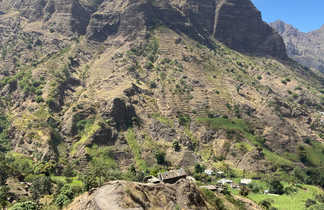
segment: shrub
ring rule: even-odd
[[[44,102],[44,98],[43,100],[42,96],[36,96],[35,100],[37,103],[41,103]]]
[[[163,165],[166,163],[165,156],[166,154],[163,152],[159,151],[155,153],[155,157],[158,164]]]
[[[311,206],[315,205],[316,203],[316,201],[311,199],[307,199],[305,203],[305,207],[308,208]]]
[[[23,202],[19,202],[15,204],[11,207],[11,210],[35,210],[39,209],[37,204],[34,202],[30,201],[27,201]]]
[[[90,119],[79,120],[76,124],[77,131],[80,133],[81,132],[87,128],[94,124],[95,119],[94,118],[90,118]]]
[[[178,113],[178,116],[177,116],[179,120],[179,124],[182,126],[189,126],[191,122],[191,119],[189,115],[185,114]]]
[[[195,171],[196,173],[200,173],[204,172],[205,169],[206,168],[198,163],[195,165]]]
[[[53,111],[56,111],[58,106],[57,105],[54,98],[48,98],[46,101],[47,106]]]
[[[64,185],[60,190],[60,192],[56,198],[55,200],[55,204],[61,207],[64,206],[65,206],[71,202],[74,196],[74,194],[70,185]]]
[[[128,71],[133,72],[135,72],[137,68],[137,66],[136,65],[132,65],[128,67]]]
[[[250,191],[250,189],[249,188],[245,186],[241,186],[240,189],[240,195],[245,196],[245,197],[248,196],[248,195]]]
[[[96,176],[92,174],[86,174],[82,176],[81,175],[81,179],[83,183],[83,189],[84,191],[88,191],[93,188],[98,187],[98,185],[96,180]]]
[[[9,135],[8,137],[9,131],[10,123],[6,116],[0,113],[0,151],[5,151],[9,150],[10,146]]]
[[[315,197],[318,202],[323,203],[324,203],[324,194],[317,194],[319,195],[315,195],[317,196]]]
[[[248,185],[248,186],[250,190],[254,193],[259,193],[263,191],[263,190],[262,186],[254,182],[253,182]]]
[[[283,80],[280,82],[284,84],[287,85],[287,81],[286,80]]]
[[[270,199],[265,199],[261,201],[260,200],[259,204],[262,208],[267,209],[269,209],[270,210],[271,206],[274,201]]]
[[[46,194],[50,194],[51,192],[52,183],[51,182],[49,177],[45,176],[40,176],[38,177],[37,177],[33,180],[31,188],[32,198],[35,200],[39,199],[42,195]]]
[[[155,89],[153,88],[157,88],[157,85],[153,80],[150,84],[150,88]]]
[[[304,140],[304,143],[307,144],[311,145],[312,139],[308,137],[307,136]]]
[[[154,66],[152,62],[150,61],[148,61],[144,66],[144,68],[149,70],[153,69]]]
[[[1,185],[3,186],[0,186],[0,205],[4,210],[8,202],[7,197],[8,199],[9,191],[9,187],[5,185]]]
[[[171,59],[167,58],[163,58],[161,62],[161,64],[167,64],[171,62]]]
[[[295,188],[295,187],[291,185],[284,188],[285,193],[289,195],[297,192],[297,188]]]
[[[173,147],[174,151],[179,152],[181,149],[181,147],[178,141],[174,141],[173,143]]]
[[[270,182],[270,186],[269,191],[271,193],[282,195],[284,192],[284,187],[279,180],[273,180]]]

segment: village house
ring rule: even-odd
[[[221,178],[225,177],[225,173],[223,171],[220,171],[216,172],[217,177],[220,177]]]
[[[157,179],[159,178],[153,177],[147,180],[148,184],[149,183],[157,184],[161,182],[161,180]]]
[[[240,181],[240,185],[248,185],[252,183],[252,180],[250,179],[241,179]]]
[[[233,181],[228,179],[222,178],[224,179],[222,179],[216,182],[219,184],[223,185],[227,184],[232,185]]]
[[[200,186],[201,189],[206,189],[212,191],[217,191],[218,188],[216,186],[212,185],[208,185],[206,186]]]
[[[210,176],[214,174],[214,171],[210,169],[206,169],[205,171],[204,169],[204,173]]]

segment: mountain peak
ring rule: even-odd
[[[285,22],[281,20],[277,20],[277,21],[270,23],[269,25],[272,27],[280,34],[287,32],[296,34],[297,33],[302,33],[304,32],[300,32],[297,28],[296,29],[293,25],[285,23]]]

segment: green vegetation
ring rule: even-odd
[[[39,209],[37,203],[36,203],[32,201],[27,201],[23,202],[19,202],[13,205],[10,209],[11,210],[37,210]]]
[[[177,117],[179,121],[179,123],[181,126],[188,127],[190,126],[191,120],[190,116],[188,114],[178,113],[177,112]]]
[[[98,182],[99,180],[98,184],[101,185],[106,180],[114,180],[120,178],[121,178],[121,173],[119,170],[118,166],[113,157],[111,148],[106,146],[102,147],[100,147],[97,145],[93,145],[92,147],[87,149],[87,153],[88,153],[90,157],[90,161],[89,163],[91,174],[99,178]]]
[[[296,193],[288,194],[290,195],[286,194],[280,196],[276,196],[267,194],[257,193],[259,194],[253,193],[248,194],[248,198],[256,202],[256,203],[260,203],[261,201],[268,200],[273,201],[272,203],[271,201],[271,206],[278,208],[280,210],[304,210],[305,208],[305,203],[307,199],[315,199],[315,195],[322,193],[320,189],[316,187],[307,185],[303,185],[301,189],[300,187]]]
[[[221,117],[219,118],[198,118],[197,120],[198,122],[206,124],[208,126],[213,129],[225,129],[231,131],[239,131],[243,133],[246,133],[250,131],[249,127],[246,122],[240,119],[236,119],[232,120]]]
[[[50,83],[50,88],[48,96],[46,100],[46,103],[51,110],[54,111],[59,111],[61,106],[61,100],[62,95],[64,92],[66,84],[71,78],[70,69],[69,70],[69,65],[64,65],[64,66],[58,69],[52,70],[51,72],[53,79]]]
[[[90,137],[92,137],[94,133],[100,129],[101,127],[99,122],[91,119],[92,120],[84,120],[80,121],[77,123],[77,127],[81,133],[80,135],[81,137],[79,141],[73,144],[71,152],[71,156],[72,155],[76,154],[81,145],[83,145],[88,141]]]
[[[55,200],[55,204],[58,206],[62,207],[68,205],[72,200],[74,196],[74,193],[70,185],[64,185],[59,191],[59,193],[56,198]]]
[[[155,156],[157,163],[161,165],[165,165],[166,163],[166,162],[165,158],[166,154],[165,152],[157,151],[155,154]]]
[[[145,160],[142,157],[142,151],[140,146],[137,140],[136,139],[136,135],[134,131],[135,130],[129,129],[126,134],[125,136],[129,146],[130,146],[131,151],[134,157],[136,165],[140,170],[144,171],[148,168],[147,167]]]
[[[163,124],[164,124],[170,127],[174,127],[174,123],[173,120],[170,119],[166,117],[162,116],[161,115],[160,113],[156,113],[152,115],[152,118],[157,120]]]
[[[179,152],[181,149],[181,147],[178,141],[174,141],[172,145],[174,150],[174,151]]]
[[[10,126],[10,123],[6,116],[4,114],[0,114],[0,152],[8,151],[10,147],[10,143],[8,135],[8,130]]]
[[[8,165],[13,169],[17,171],[22,174],[27,175],[32,173],[33,171],[33,160],[30,158],[24,155],[19,153],[9,152],[8,154],[7,152],[6,158]]]
[[[42,94],[42,90],[44,85],[45,85],[45,81],[44,77],[39,78],[39,80],[36,80],[32,75],[32,71],[28,69],[21,69],[18,73],[12,76],[7,76],[0,80],[0,86],[2,89],[5,85],[9,85],[9,88],[10,92],[14,91],[19,87],[20,90],[27,96],[35,96],[33,97],[39,96]]]
[[[216,197],[215,193],[207,189],[202,189],[202,192],[206,199],[208,203],[212,205],[214,207],[219,210],[224,210],[226,209],[224,204],[222,200],[220,198]]]
[[[4,210],[5,208],[8,204],[8,202],[7,198],[9,194],[9,187],[6,185],[1,185],[0,188],[0,205]]]

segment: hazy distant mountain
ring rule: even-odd
[[[292,26],[281,21],[277,21],[269,24],[283,37],[286,46],[288,55],[292,58],[304,65],[308,67],[312,67],[324,72],[324,25],[318,30],[306,33],[300,31]]]

